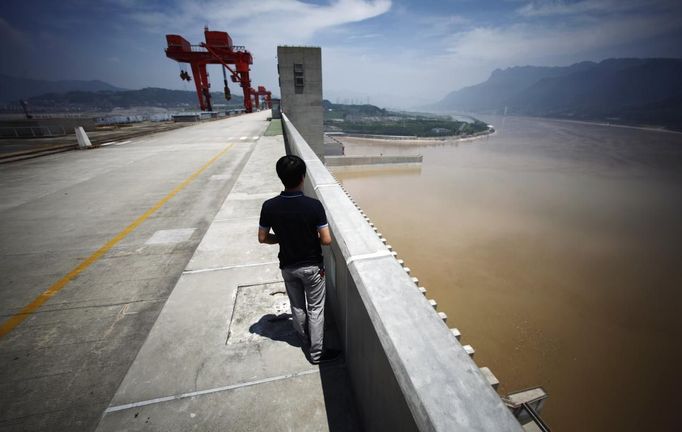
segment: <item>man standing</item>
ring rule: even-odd
[[[310,361],[314,364],[332,360],[339,356],[339,351],[324,350],[324,327],[325,283],[321,246],[331,244],[331,237],[324,209],[320,201],[303,195],[303,184],[306,171],[305,161],[296,156],[284,156],[276,162],[276,171],[285,188],[280,195],[264,202],[262,206],[259,223],[258,238],[260,243],[280,245],[279,259],[280,267],[290,302],[294,327],[305,345],[309,345]],[[270,233],[271,228],[274,234]]]

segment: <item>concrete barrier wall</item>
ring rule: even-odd
[[[300,156],[306,162],[308,169],[304,193],[318,198],[325,206],[333,238],[333,246],[324,248],[329,302],[344,346],[346,363],[361,417],[366,431],[458,431],[522,431],[521,427],[486,380],[482,373],[419,290],[415,282],[394,257],[338,183],[303,139],[284,113],[283,122],[288,153]]]
[[[328,166],[347,166],[370,165],[393,164],[412,164],[421,163],[423,160],[423,156],[419,155],[392,155],[387,156],[325,156],[325,164]]]

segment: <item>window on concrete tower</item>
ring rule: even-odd
[[[304,71],[303,64],[294,64],[294,82],[296,93],[302,93],[304,85]]]

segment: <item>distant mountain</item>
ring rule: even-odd
[[[146,88],[139,90],[111,91],[74,91],[63,93],[49,93],[27,99],[32,110],[41,111],[108,111],[114,108],[127,108],[145,106],[151,106],[171,108],[178,107],[199,107],[195,91],[173,90],[158,88]],[[233,106],[241,106],[244,99],[240,96],[233,95],[231,101],[226,101],[222,93],[212,92],[212,103]]]
[[[0,74],[0,102],[15,102],[21,99],[26,99],[35,96],[48,93],[63,93],[71,91],[121,91],[126,89],[116,87],[105,82],[98,80],[85,81],[83,80],[67,80],[53,81],[22,78]]]
[[[682,59],[609,59],[598,63],[584,62],[565,67],[544,67],[526,66],[494,71],[486,82],[452,92],[431,108],[442,110],[455,110],[494,113],[504,113],[520,115],[544,116],[629,123],[656,124],[682,130]]]

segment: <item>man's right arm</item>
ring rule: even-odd
[[[262,205],[259,221],[258,240],[260,244],[278,244],[278,240],[276,235],[270,233],[272,225],[271,217],[270,212],[267,211],[266,206],[267,202]]]
[[[269,227],[267,230],[264,228],[259,226],[258,235],[258,237],[259,243],[264,244],[278,244],[278,240],[276,235],[269,232],[270,231]]]
[[[327,226],[326,226],[319,228],[318,227],[318,232],[320,240],[320,244],[323,245],[331,245],[332,241],[332,240],[328,224]]]
[[[330,245],[332,242],[332,240],[326,215],[324,208],[320,201],[316,200],[315,199],[316,225],[321,246],[322,245]]]

